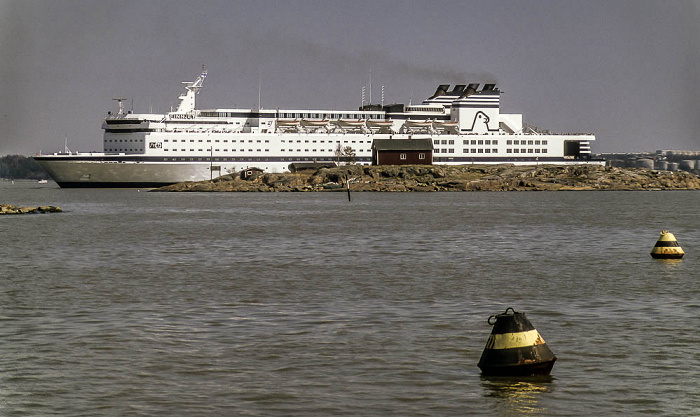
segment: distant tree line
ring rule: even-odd
[[[15,179],[49,179],[48,175],[44,169],[32,158],[19,155],[9,155],[7,156],[0,157],[0,178]]]

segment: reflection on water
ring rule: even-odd
[[[493,398],[497,399],[497,407],[499,410],[499,414],[508,415],[544,415],[549,414],[547,409],[541,403],[542,396],[554,391],[553,380],[553,376],[515,377],[481,377],[481,381],[485,397]]]

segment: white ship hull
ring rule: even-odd
[[[179,162],[141,162],[137,161],[107,162],[98,157],[85,156],[80,159],[58,156],[34,157],[37,161],[49,174],[61,188],[149,188],[187,181],[199,181],[211,179],[210,173],[215,172],[214,177],[218,177],[220,172],[211,170],[210,163]]]

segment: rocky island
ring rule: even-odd
[[[546,191],[571,190],[700,190],[700,177],[692,173],[681,171],[674,172],[641,168],[624,168],[589,165],[564,166],[560,165],[518,166],[503,164],[499,165],[466,165],[460,166],[426,165],[370,166],[351,165],[280,174],[255,172],[251,175],[228,174],[209,181],[179,183],[159,188],[151,191],[230,192],[313,192],[343,190],[349,179],[351,191],[409,192],[442,191]]]
[[[62,212],[62,208],[55,206],[50,206],[28,207],[15,206],[7,204],[0,204],[0,215],[21,214],[53,213],[58,212]]]

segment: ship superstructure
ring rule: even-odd
[[[208,73],[204,69],[194,82],[186,82],[177,108],[165,114],[135,114],[124,110],[123,99],[117,99],[119,106],[117,113],[108,113],[103,124],[103,153],[90,153],[39,155],[34,157],[61,187],[152,187],[184,181],[204,180],[254,167],[270,172],[284,172],[294,162],[340,162],[341,149],[352,149],[354,164],[372,164],[372,144],[374,139],[432,139],[434,164],[491,164],[498,163],[531,164],[549,163],[564,164],[598,163],[590,160],[590,143],[596,138],[591,134],[546,134],[524,127],[522,114],[505,114],[500,112],[501,91],[493,84],[440,85],[433,95],[419,104],[364,105],[356,110],[244,109],[196,109],[196,98]]]

